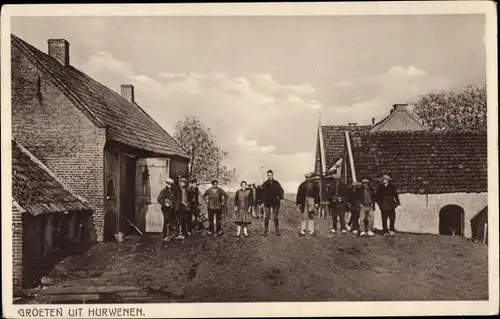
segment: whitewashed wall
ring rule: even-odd
[[[488,204],[488,197],[487,193],[448,193],[446,194],[433,194],[429,195],[407,194],[399,194],[402,210],[396,217],[396,230],[404,232],[422,233],[439,234],[439,212],[443,206],[452,204],[460,206],[465,210],[465,221],[464,229],[465,237],[471,237],[471,230],[470,219]],[[381,214],[377,207],[374,226],[378,229],[382,228]]]

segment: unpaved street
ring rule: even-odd
[[[318,226],[320,233],[314,237],[300,238],[297,233],[299,215],[294,211],[293,203],[285,201],[281,222],[283,226],[282,237],[274,236],[272,225],[268,238],[262,235],[262,221],[252,223],[250,238],[235,238],[233,224],[228,222],[224,225],[226,233],[223,237],[215,238],[197,235],[182,242],[172,242],[164,247],[160,236],[132,237],[122,244],[110,243],[99,243],[84,255],[70,257],[59,264],[51,274],[56,286],[134,286],[146,289],[151,293],[151,302],[177,302],[298,301],[439,300],[473,300],[488,299],[487,246],[458,237],[405,234],[392,238],[377,236],[373,238],[356,238],[352,235],[337,235],[333,237],[327,234],[328,220],[321,220]]]

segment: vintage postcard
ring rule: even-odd
[[[486,1],[419,2],[187,4],[165,5],[30,5],[1,7],[2,269],[3,314],[8,318],[135,318],[232,317],[494,314],[499,310],[497,22],[495,3]]]

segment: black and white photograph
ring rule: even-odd
[[[498,312],[498,130],[496,9],[492,1],[440,2],[423,3],[307,3],[285,4],[71,5],[5,6],[2,11],[2,255],[4,307],[12,318],[196,317],[287,316],[397,314],[493,314]]]

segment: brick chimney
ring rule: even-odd
[[[358,123],[352,122],[347,124],[350,126],[348,127],[355,127],[357,124]]]
[[[129,101],[129,102],[134,103],[135,103],[134,92],[134,86],[130,84],[125,84],[121,85],[121,95]]]
[[[49,39],[48,42],[48,54],[52,57],[59,61],[63,66],[70,66],[69,42],[64,39]]]
[[[394,103],[393,108],[394,111],[399,110],[407,110],[408,106],[408,104],[395,104]]]

